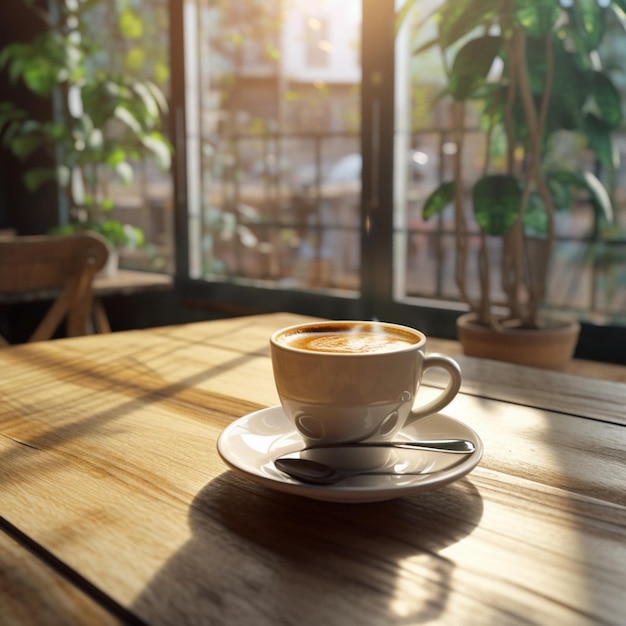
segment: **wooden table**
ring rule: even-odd
[[[438,624],[494,626],[513,624],[624,624],[626,613],[626,384],[459,357],[464,374],[463,390],[444,413],[463,420],[480,434],[485,446],[484,458],[471,474],[439,490],[385,502],[356,504],[322,502],[261,487],[229,471],[215,450],[217,437],[228,424],[251,411],[278,404],[269,362],[268,334],[303,318],[280,314],[20,345],[0,350],[0,622],[4,624],[90,624],[377,625]],[[436,375],[428,378],[424,394],[443,383]]]
[[[96,276],[93,282],[93,293],[94,297],[92,317],[94,331],[98,333],[109,333],[111,329],[106,311],[102,300],[111,296],[126,296],[149,292],[161,291],[171,289],[173,284],[173,277],[166,274],[133,270],[119,269],[111,276]],[[53,290],[38,290],[12,294],[0,293],[0,307],[26,303],[54,300],[60,293]],[[6,345],[6,341],[2,341],[2,337],[0,334],[0,346]]]

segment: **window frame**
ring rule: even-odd
[[[176,267],[175,286],[181,298],[207,308],[234,314],[248,314],[284,311],[335,319],[378,319],[418,326],[427,333],[447,337],[455,337],[455,319],[464,309],[463,305],[440,303],[412,303],[393,301],[393,217],[394,195],[393,179],[394,133],[395,0],[362,0],[361,64],[362,76],[360,103],[361,113],[361,146],[363,158],[363,173],[360,199],[361,233],[361,247],[360,296],[346,297],[329,293],[296,289],[285,290],[192,278],[190,274],[188,218],[186,128],[185,56],[183,32],[185,0],[170,0],[171,50],[172,81],[171,86],[171,134],[175,148],[173,163]]]

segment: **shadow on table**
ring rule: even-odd
[[[133,605],[132,610],[150,623],[259,625],[274,624],[389,624],[427,623],[445,610],[456,564],[440,552],[470,534],[481,520],[483,508],[481,495],[467,477],[439,490],[413,497],[363,505],[329,503],[273,492],[244,480],[228,471],[209,483],[196,497],[190,510],[191,537],[157,574]]]

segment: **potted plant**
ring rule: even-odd
[[[443,96],[452,100],[455,152],[452,179],[446,180],[424,201],[423,216],[427,220],[452,204],[454,212],[455,276],[460,294],[471,311],[457,321],[458,334],[467,354],[561,368],[574,352],[579,330],[577,321],[549,322],[542,311],[555,239],[555,218],[557,211],[566,209],[576,201],[586,201],[595,211],[597,223],[613,221],[611,194],[596,174],[601,171],[609,189],[616,165],[612,133],[622,122],[621,98],[608,73],[600,66],[598,51],[612,11],[626,8],[626,1],[614,1],[612,6],[592,0],[444,0],[429,18],[437,21],[437,35],[416,50],[417,55],[439,46],[446,78]],[[488,144],[478,180],[467,180],[464,147],[468,112],[477,112]],[[566,161],[557,157],[559,142],[574,136],[584,139],[581,159]],[[478,294],[467,287],[471,234],[477,235]],[[499,270],[502,297],[495,297],[493,247],[500,249]],[[498,164],[492,158],[498,146],[503,157]],[[579,164],[585,156],[597,170]],[[471,211],[477,228],[472,234]],[[406,12],[414,2],[409,0]]]
[[[95,232],[103,236],[108,243],[109,255],[106,265],[97,275],[104,276],[111,276],[116,274],[119,266],[119,251],[123,248],[135,248],[143,246],[145,242],[144,232],[139,228],[130,224],[126,224],[108,215],[114,206],[112,200],[104,199],[100,204],[96,204],[92,196],[83,197],[83,207],[73,207],[71,221],[64,225],[53,228],[51,233],[59,235],[68,235],[88,231]]]
[[[127,7],[116,14],[112,23],[110,5],[102,0],[85,3],[48,3],[49,10],[30,0],[23,0],[41,25],[40,33],[28,42],[14,42],[0,51],[0,70],[5,69],[13,82],[21,82],[29,91],[52,102],[50,118],[40,119],[10,100],[0,101],[0,137],[4,146],[25,163],[37,151],[44,152],[50,165],[26,167],[24,177],[25,188],[34,191],[47,181],[54,180],[64,194],[67,214],[53,231],[64,234],[84,230],[98,231],[111,244],[113,259],[121,245],[143,245],[143,234],[139,228],[121,222],[111,216],[114,204],[108,191],[111,181],[116,179],[127,185],[133,182],[133,164],[148,156],[154,158],[162,169],[169,170],[171,146],[161,132],[161,120],[168,107],[160,89],[153,81],[138,77],[144,70],[136,60],[147,56],[138,43],[143,32],[143,24],[139,15]]]

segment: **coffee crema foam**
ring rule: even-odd
[[[294,348],[310,351],[332,353],[373,353],[390,352],[406,348],[418,342],[409,335],[394,334],[388,331],[372,332],[366,332],[349,330],[344,332],[315,332],[305,332],[288,335],[281,338],[281,342]]]

